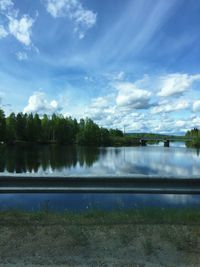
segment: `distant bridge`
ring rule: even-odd
[[[185,142],[187,141],[191,141],[194,139],[192,138],[185,138],[187,137],[181,138],[175,138],[171,137],[171,138],[164,137],[160,137],[158,138],[140,138],[140,143],[142,146],[146,146],[147,142],[151,141],[158,142],[162,142],[164,143],[164,147],[168,147],[170,146],[170,142],[181,141]]]

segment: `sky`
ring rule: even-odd
[[[0,108],[4,109],[7,115],[12,112],[48,114],[56,113],[74,117],[78,119],[89,117],[101,126],[111,128],[118,128],[127,132],[145,132],[175,134],[182,134],[194,127],[200,128],[200,1],[194,0],[60,0],[0,0]]]

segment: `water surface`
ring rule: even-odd
[[[10,174],[18,175],[22,174],[31,175],[40,175],[77,176],[83,176],[87,175],[102,176],[106,175],[110,176],[115,175],[119,176],[122,175],[143,175],[166,176],[182,176],[195,177],[199,175],[200,171],[200,159],[198,150],[184,147],[182,143],[172,143],[172,146],[168,148],[163,146],[129,147],[89,148],[84,147],[51,145],[49,146],[33,146],[29,145],[11,146],[0,146],[0,173],[5,175]]]
[[[157,146],[153,145],[144,147],[127,147],[93,148],[58,146],[54,145],[50,146],[16,146],[12,147],[0,146],[0,173],[4,175],[48,175],[52,176],[57,175],[61,176],[76,175],[80,176],[91,175],[101,176],[102,175],[139,175],[178,176],[198,177],[200,173],[200,159],[198,150],[186,148],[183,143],[172,143],[169,148],[163,147],[162,142]],[[13,208],[29,210],[40,210],[47,204],[50,209],[61,211],[68,210],[77,212],[92,209],[114,210],[119,209],[127,209],[137,207],[185,207],[193,207],[200,206],[200,196],[178,195],[149,195],[145,194],[141,195],[127,194],[6,194],[0,196],[0,210]]]

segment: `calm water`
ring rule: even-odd
[[[186,148],[183,143],[174,143],[168,148],[163,148],[162,143],[157,146],[135,147],[109,148],[87,148],[59,146],[32,146],[0,147],[0,173],[6,175],[10,174],[15,175],[27,174],[25,175],[57,175],[61,176],[70,175],[149,175],[176,176],[182,176],[197,177],[200,173],[200,158],[198,150]],[[41,209],[44,203],[48,203],[50,209],[62,211],[64,210],[81,211],[89,209],[123,209],[137,207],[155,206],[164,207],[192,207],[200,205],[200,196],[170,195],[144,195],[122,194],[24,194],[8,194],[4,195],[0,195],[0,209],[16,208],[32,210]]]
[[[47,146],[20,146],[0,147],[0,173],[5,175],[10,174],[18,175],[22,174],[31,175],[57,175],[61,176],[78,175],[78,176],[91,175],[99,176],[104,175],[147,175],[170,176],[198,176],[200,172],[200,159],[198,150],[186,148],[183,143],[173,143],[171,147],[168,148],[161,146],[132,147],[108,148],[93,148],[75,147],[59,146],[55,145]]]

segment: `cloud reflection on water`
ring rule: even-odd
[[[61,176],[81,176],[92,175],[96,176],[127,175],[142,175],[173,176],[198,176],[200,172],[200,158],[197,150],[180,147],[172,147],[166,148],[159,146],[135,147],[101,148],[68,147],[66,146],[25,146],[21,147],[0,147],[0,172],[3,174],[16,174],[14,175],[26,174],[37,175],[41,176],[48,175],[52,176],[56,175]]]

